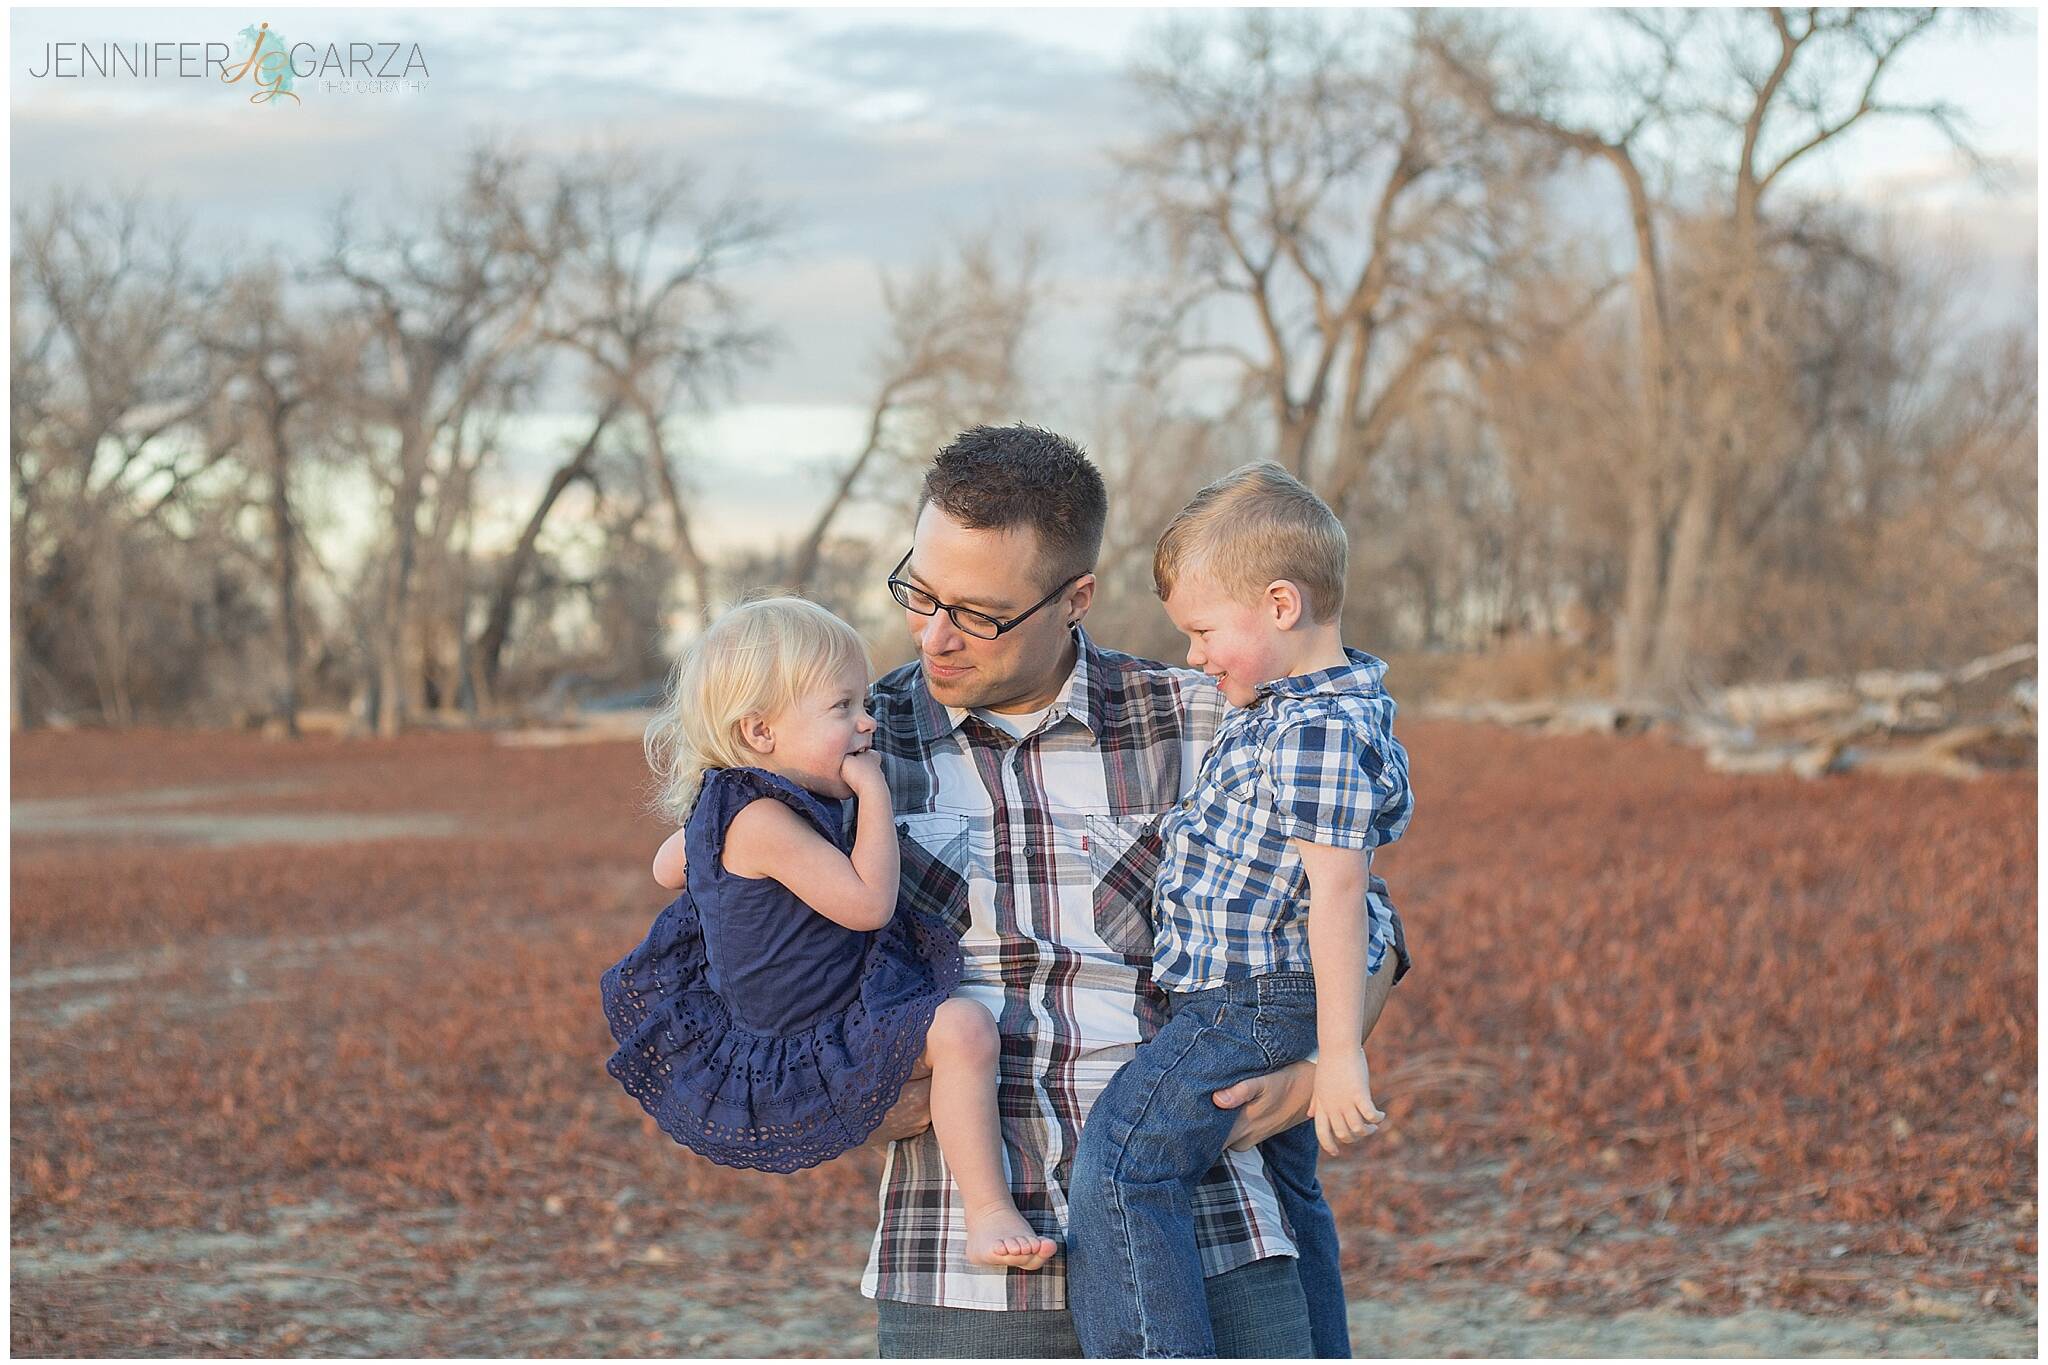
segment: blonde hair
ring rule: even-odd
[[[673,670],[663,704],[644,732],[644,753],[660,784],[653,804],[679,825],[687,820],[708,769],[756,765],[758,757],[740,735],[740,721],[752,714],[772,715],[827,684],[837,674],[858,664],[864,676],[871,665],[864,640],[851,626],[821,606],[794,596],[775,596],[744,603],[729,610],[683,649]]]
[[[1325,502],[1276,462],[1264,461],[1245,465],[1201,488],[1161,534],[1154,558],[1155,590],[1164,601],[1184,575],[1200,575],[1237,601],[1257,602],[1273,580],[1289,579],[1302,589],[1306,614],[1319,625],[1337,618],[1343,605],[1349,541],[1341,522]]]

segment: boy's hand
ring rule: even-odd
[[[1350,1145],[1375,1132],[1386,1117],[1371,1098],[1369,1069],[1363,1048],[1347,1050],[1340,1056],[1322,1055],[1317,1064],[1314,1093],[1309,1109],[1321,1148],[1332,1157],[1341,1154],[1340,1144]]]
[[[848,756],[842,762],[841,778],[864,805],[871,800],[878,800],[886,805],[890,799],[879,756],[871,748]]]

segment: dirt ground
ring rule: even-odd
[[[857,1294],[880,1162],[866,1153],[790,1178],[727,1171],[673,1146],[607,1076],[597,976],[639,939],[664,899],[644,869],[663,831],[638,811],[648,780],[632,743],[512,748],[475,734],[281,744],[235,734],[17,735],[12,758],[12,1351],[27,1356],[856,1356],[873,1354],[873,1309]],[[1419,798],[1412,833],[1381,860],[1418,956],[1374,1040],[1375,1092],[1394,1118],[1382,1135],[1324,1171],[1344,1234],[1360,1355],[2033,1355],[2037,1353],[2035,779],[2031,772],[1975,781],[1723,777],[1655,739],[1540,739],[1485,727],[1404,722]]]

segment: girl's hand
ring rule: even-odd
[[[1309,1111],[1315,1122],[1318,1140],[1324,1151],[1333,1156],[1341,1154],[1340,1144],[1350,1145],[1377,1131],[1387,1116],[1375,1105],[1371,1097],[1369,1068],[1362,1048],[1337,1056],[1323,1055],[1317,1063],[1314,1094]]]
[[[865,804],[874,799],[886,805],[890,799],[879,756],[871,748],[846,757],[842,762],[841,778],[858,798]]]

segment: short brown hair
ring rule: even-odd
[[[1099,554],[1107,512],[1106,492],[1100,476],[1077,443],[1049,431],[1021,424],[1010,426],[979,426],[963,432],[938,453],[924,480],[918,510],[932,502],[959,524],[976,530],[999,530],[1026,525],[1035,532],[1047,585],[1093,571]]]
[[[1323,500],[1276,462],[1264,461],[1243,466],[1201,488],[1162,533],[1155,552],[1154,577],[1158,596],[1164,601],[1183,575],[1200,574],[1233,598],[1247,603],[1259,599],[1273,580],[1291,580],[1303,590],[1305,611],[1319,625],[1335,619],[1342,609],[1347,568],[1348,540],[1341,522]]]

